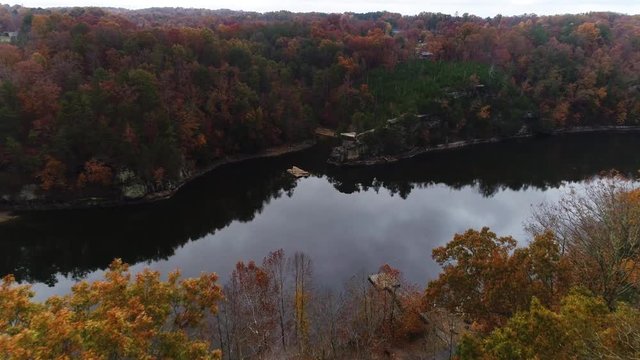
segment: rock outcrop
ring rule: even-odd
[[[389,120],[381,127],[360,133],[341,133],[342,144],[333,149],[328,162],[335,165],[365,165],[373,163],[391,162],[412,154],[427,145],[433,136],[438,134],[441,121],[430,119],[425,115],[405,115]]]

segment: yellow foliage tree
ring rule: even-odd
[[[116,259],[105,274],[105,280],[92,283],[82,282],[75,285],[69,295],[51,298],[44,303],[37,303],[30,301],[34,294],[28,285],[16,285],[12,276],[5,277],[0,287],[0,358],[5,359],[183,359],[221,359],[221,351],[211,348],[204,326],[207,316],[217,313],[217,302],[222,299],[222,293],[215,274],[203,274],[197,278],[181,280],[178,272],[170,273],[167,281],[160,281],[160,273],[145,269],[132,279],[128,266]]]
[[[533,359],[637,359],[640,355],[640,312],[637,308],[621,302],[615,311],[610,311],[603,298],[591,295],[583,289],[576,288],[567,296],[563,298],[560,308],[555,310],[547,308],[534,298],[528,310],[519,312],[512,317],[505,326],[496,329],[484,339],[469,334],[465,335],[458,348],[457,359],[463,360],[470,359],[494,360]]]

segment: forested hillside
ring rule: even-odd
[[[4,202],[33,200],[45,195],[121,197],[128,186],[132,197],[175,188],[182,181],[226,156],[253,153],[310,139],[317,124],[341,130],[363,131],[401,114],[426,114],[439,118],[444,137],[461,139],[515,134],[524,126],[539,131],[583,125],[635,125],[640,111],[640,17],[608,13],[542,17],[532,16],[485,18],[424,13],[413,17],[390,13],[334,14],[259,13],[176,9],[152,9],[133,11],[118,9],[36,9],[4,6],[0,8],[0,32],[16,32],[16,37],[3,37],[0,47],[0,180]],[[442,140],[427,133],[420,135],[426,143]]]

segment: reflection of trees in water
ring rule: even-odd
[[[273,199],[292,194],[297,182],[284,172],[287,167],[297,165],[317,175],[324,175],[337,190],[344,193],[384,189],[405,199],[413,189],[443,184],[455,189],[473,185],[487,198],[504,189],[522,191],[531,188],[543,190],[561,185],[565,181],[579,181],[597,174],[602,170],[615,168],[627,174],[635,174],[640,167],[640,159],[628,156],[637,146],[640,136],[629,134],[622,135],[586,134],[584,135],[537,139],[478,146],[458,151],[436,153],[390,165],[341,169],[324,165],[329,148],[325,146],[275,159],[263,159],[225,167],[188,185],[171,200],[137,207],[23,214],[21,221],[0,226],[0,275],[13,272],[20,281],[55,283],[56,273],[79,277],[97,269],[106,267],[113,258],[118,257],[129,263],[166,259],[174,254],[175,250],[189,241],[201,238],[227,226],[234,221],[249,222]]]
[[[545,190],[549,188],[556,188],[568,181],[580,181],[593,176],[604,170],[616,169],[629,176],[635,176],[640,166],[640,158],[625,155],[634,151],[640,141],[640,136],[636,134],[604,134],[600,133],[563,136],[512,141],[496,144],[479,145],[456,151],[426,154],[418,158],[393,164],[370,167],[358,167],[347,170],[341,169],[329,169],[327,177],[337,190],[346,193],[385,188],[392,194],[406,198],[414,188],[422,188],[437,184],[444,184],[453,189],[459,189],[469,186],[476,187],[483,196],[490,197],[503,190],[525,191],[530,188]]]
[[[42,282],[52,285],[56,282],[56,273],[80,278],[90,272],[107,266],[112,259],[118,257],[129,263],[167,259],[174,254],[175,249],[189,241],[201,238],[227,226],[234,221],[249,222],[272,200],[286,194],[291,197],[296,181],[280,172],[262,169],[254,176],[246,176],[240,168],[234,167],[214,176],[201,179],[186,188],[170,201],[129,208],[62,211],[55,212],[22,214],[20,221],[0,226],[1,249],[0,254],[0,274],[13,273],[19,281]]]

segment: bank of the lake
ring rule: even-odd
[[[9,213],[23,211],[40,211],[97,208],[102,207],[115,207],[145,204],[170,199],[186,184],[222,166],[255,159],[275,157],[308,149],[316,144],[315,138],[302,142],[270,148],[253,154],[236,154],[220,159],[205,167],[192,172],[168,189],[160,191],[143,192],[139,197],[129,198],[123,196],[103,197],[93,197],[75,198],[72,193],[67,192],[60,194],[54,199],[46,195],[36,195],[35,190],[31,189],[29,195],[23,198],[6,195],[4,199],[0,199],[0,210]],[[26,185],[32,187],[36,185]]]
[[[224,283],[238,260],[260,260],[271,251],[281,249],[291,255],[298,251],[306,252],[314,262],[315,286],[340,288],[351,276],[375,272],[381,264],[388,263],[402,270],[410,281],[422,284],[441,270],[430,258],[432,249],[449,241],[456,232],[487,226],[500,235],[512,235],[522,242],[528,238],[521,225],[530,217],[531,207],[545,201],[553,201],[573,186],[580,187],[587,179],[614,168],[629,176],[636,175],[640,165],[640,158],[633,156],[640,142],[639,133],[585,133],[530,139],[516,139],[496,144],[485,144],[449,151],[424,154],[407,160],[385,165],[347,168],[328,166],[326,160],[332,145],[323,143],[299,152],[229,164],[187,183],[172,197],[164,201],[124,207],[92,208],[58,211],[19,212],[19,219],[0,225],[0,276],[12,272],[20,281],[33,284],[39,296],[64,293],[75,279],[96,279],[114,258],[121,258],[138,270],[148,266],[162,272],[180,268],[186,276],[196,276],[203,271],[217,272]],[[294,164],[312,173],[309,178],[297,179],[285,172]]]
[[[153,203],[171,198],[185,185],[223,166],[255,159],[276,157],[305,150],[314,146],[317,142],[315,138],[302,142],[270,148],[253,154],[238,154],[225,157],[205,167],[192,172],[168,189],[145,192],[134,198],[124,197],[119,192],[107,197],[75,197],[71,191],[52,197],[46,195],[36,195],[35,185],[31,185],[30,193],[27,197],[5,195],[0,201],[0,210],[8,214],[10,219],[15,219],[14,212],[60,210],[126,206]],[[498,143],[511,140],[568,134],[593,133],[617,133],[640,132],[640,126],[592,126],[560,129],[543,134],[527,131],[513,136],[463,140],[419,148],[413,148],[408,151],[393,155],[384,155],[336,161],[332,155],[327,157],[327,163],[336,166],[368,166],[393,163],[429,153],[460,149],[476,145]],[[346,146],[342,143],[338,148]]]
[[[342,144],[336,147],[327,161],[330,164],[336,166],[368,166],[392,163],[412,158],[423,154],[442,151],[459,149],[475,145],[497,143],[516,139],[520,139],[568,134],[595,133],[619,133],[640,132],[640,126],[586,126],[582,127],[564,128],[542,133],[536,133],[528,130],[522,131],[514,135],[508,136],[477,139],[460,140],[422,147],[413,147],[407,151],[403,151],[397,154],[380,154],[372,155],[368,154],[366,141],[362,137],[375,133],[375,129],[344,139]]]

